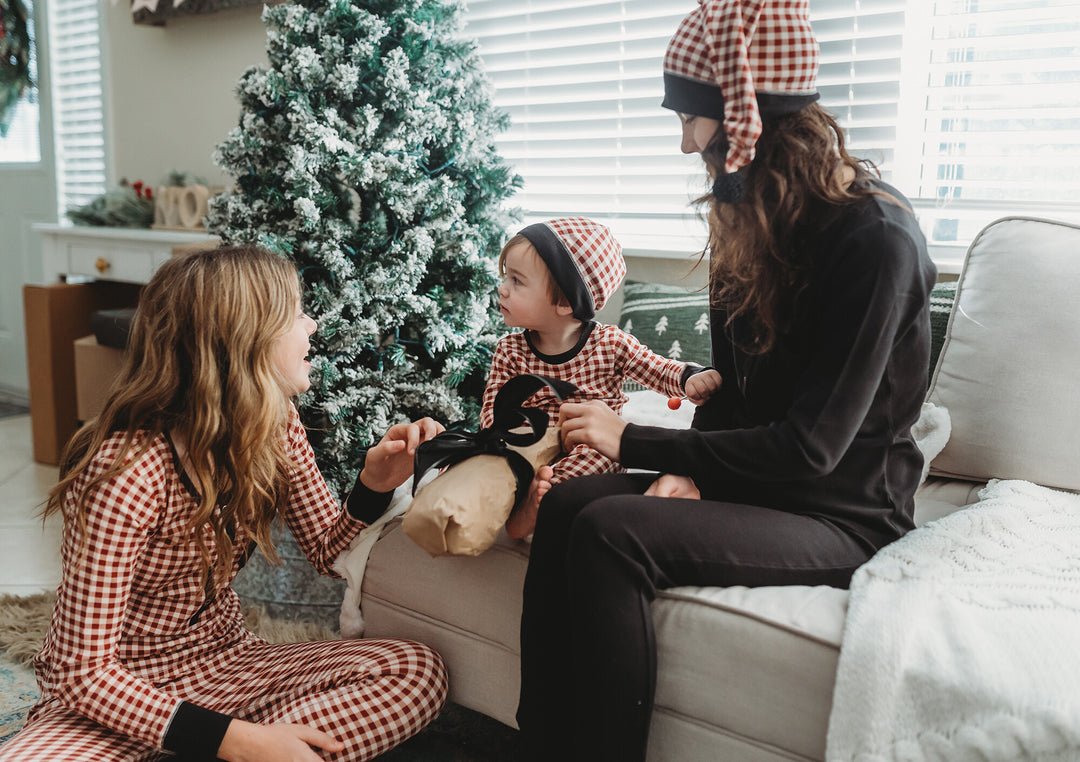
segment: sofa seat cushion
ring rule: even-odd
[[[743,760],[755,748],[763,758],[821,759],[848,592],[826,587],[791,586],[760,588],[679,587],[662,592],[654,604],[659,664],[654,736],[664,740],[673,727],[695,726],[695,734],[672,731],[679,738],[697,738],[712,748],[723,743]],[[363,581],[362,602],[367,637],[410,638],[429,644],[442,655],[449,671],[451,700],[513,726],[519,686],[519,627],[522,589],[530,546],[500,534],[492,548],[477,557],[430,557],[410,540],[395,521],[372,551]],[[686,759],[687,748],[674,741],[650,752],[650,760]]]
[[[433,647],[443,658],[449,672],[450,700],[514,727],[520,680],[519,641],[522,588],[528,560],[528,545],[501,532],[492,547],[478,556],[429,556],[404,533],[399,520],[393,520],[369,554],[361,591],[361,607],[365,623],[364,636],[413,639]]]
[[[528,544],[500,532],[491,548],[477,556],[441,556],[433,558],[413,542],[400,527],[400,520],[395,520],[376,544],[369,558],[362,587],[362,606],[366,620],[365,636],[371,636],[373,624],[367,612],[373,600],[393,602],[435,621],[464,629],[478,638],[518,654],[519,648],[519,622],[522,590],[528,559]]]
[[[828,587],[785,586],[756,588],[680,587],[661,592],[653,607],[658,646],[658,676],[655,726],[671,715],[708,727],[731,743],[740,742],[768,750],[774,756],[815,759],[823,758],[828,716],[847,602],[847,591]],[[651,742],[649,759],[678,759],[663,748],[662,731]]]

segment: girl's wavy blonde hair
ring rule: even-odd
[[[879,195],[896,203],[896,198],[861,183],[847,185],[842,169],[878,174],[872,163],[852,157],[845,148],[843,131],[833,117],[816,103],[801,110],[769,121],[756,144],[756,156],[745,177],[745,194],[737,204],[720,203],[711,193],[695,201],[706,209],[709,226],[710,283],[712,304],[728,312],[727,327],[740,315],[748,320],[750,335],[738,337],[739,348],[754,354],[764,354],[774,347],[778,336],[790,328],[798,298],[807,285],[806,277],[810,267],[803,241],[832,223],[841,208],[869,195]],[[721,128],[701,154],[711,178],[723,169],[727,144]]]
[[[191,537],[200,550],[206,581],[222,582],[231,568],[235,552],[230,529],[235,525],[245,536],[252,537],[271,561],[278,561],[268,532],[278,506],[287,498],[291,461],[286,448],[286,434],[291,408],[272,356],[275,342],[291,328],[299,304],[300,282],[292,262],[254,246],[226,246],[172,258],[162,265],[141,293],[121,371],[98,418],[81,427],[63,451],[60,482],[50,492],[43,515],[63,511],[84,541],[89,503],[97,487],[125,470],[164,433],[179,434],[186,443],[187,468],[199,496],[199,505],[190,518]],[[105,440],[118,432],[124,436],[112,463],[69,496],[77,480],[88,468]],[[215,559],[200,529],[209,523],[217,553]]]

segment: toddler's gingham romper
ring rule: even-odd
[[[324,758],[336,760],[368,760],[417,732],[435,717],[446,699],[446,676],[440,657],[422,644],[384,640],[353,640],[271,645],[244,629],[238,596],[228,585],[204,592],[198,549],[187,535],[187,521],[196,504],[193,487],[177,467],[174,447],[161,435],[121,473],[94,490],[89,505],[84,548],[66,520],[62,549],[63,575],[51,626],[35,664],[42,694],[23,730],[0,748],[0,760],[63,762],[172,759],[163,749],[183,752],[182,759],[212,758],[230,716],[262,724],[285,722],[312,725],[345,743],[345,750]],[[318,471],[309,442],[294,409],[287,440],[295,458],[290,495],[280,512],[305,554],[321,573],[336,576],[331,565],[364,525],[335,501]],[[69,496],[114,459],[122,437],[118,434],[106,440],[87,472],[74,484]],[[230,584],[252,543],[249,537],[238,536]],[[369,492],[361,497],[370,502],[389,499]],[[203,531],[213,554],[212,533],[207,525]]]
[[[651,351],[631,335],[612,325],[592,322],[586,324],[577,346],[560,356],[542,355],[533,348],[526,331],[514,333],[501,338],[495,350],[483,398],[480,426],[490,427],[494,417],[494,400],[499,390],[510,379],[523,374],[538,374],[573,383],[580,389],[564,401],[600,400],[619,413],[627,400],[622,388],[624,380],[628,379],[670,397],[682,395],[686,379],[701,367],[666,358]],[[553,465],[552,485],[577,476],[623,471],[620,466],[586,445],[579,445]],[[526,405],[543,409],[549,416],[549,426],[556,425],[560,401],[546,386],[530,398]]]

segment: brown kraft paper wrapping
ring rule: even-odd
[[[419,489],[403,518],[402,526],[407,536],[431,555],[479,555],[491,546],[513,508],[516,488],[513,473],[505,458],[481,453],[450,467]],[[561,455],[558,427],[550,427],[540,440],[526,447],[510,447],[526,458],[535,469],[553,462]]]

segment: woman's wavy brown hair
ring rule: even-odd
[[[43,514],[63,511],[85,540],[89,500],[97,487],[125,470],[164,433],[179,434],[187,444],[187,469],[201,498],[188,526],[201,554],[206,581],[222,582],[233,564],[234,546],[228,530],[235,524],[244,536],[253,537],[266,556],[277,561],[268,531],[278,506],[287,496],[291,463],[286,447],[286,430],[292,410],[271,355],[276,340],[285,334],[295,318],[300,291],[297,269],[287,260],[254,246],[235,246],[202,251],[167,260],[142,290],[121,370],[99,418],[84,425],[69,442],[62,457],[61,478],[49,495]],[[73,495],[68,495],[108,436],[123,432],[121,448],[104,471],[90,479]],[[201,529],[210,525],[217,553],[212,554]]]
[[[877,173],[871,162],[854,159],[845,149],[843,132],[833,117],[816,103],[796,112],[768,121],[756,145],[756,156],[745,175],[745,194],[737,204],[720,203],[711,193],[696,200],[699,205],[706,205],[709,227],[710,283],[712,304],[727,311],[729,328],[735,318],[744,317],[751,328],[750,335],[737,337],[740,349],[760,355],[772,349],[778,337],[790,327],[799,295],[805,287],[809,265],[802,241],[810,234],[825,228],[839,208],[871,194],[888,196],[861,184],[845,185],[840,168]],[[727,143],[720,129],[702,154],[711,179],[722,170]]]

